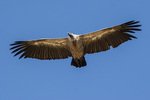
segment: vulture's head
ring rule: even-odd
[[[69,37],[73,39],[74,39],[74,34],[72,33],[68,33]]]
[[[72,33],[68,33],[69,37],[73,40],[78,40],[80,36],[81,35],[76,35]]]

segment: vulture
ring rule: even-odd
[[[61,59],[66,59],[64,58],[72,57],[71,65],[76,67],[79,68],[83,67],[87,65],[84,55],[109,50],[111,45],[114,48],[118,47],[121,44],[129,40],[132,40],[134,37],[136,40],[136,37],[128,33],[136,33],[133,31],[140,31],[142,30],[136,27],[140,27],[142,25],[138,25],[139,21],[130,21],[119,25],[118,25],[93,32],[87,34],[81,35],[76,35],[72,33],[68,33],[69,36],[67,38],[49,39],[43,39],[24,41],[17,41],[12,44],[9,45],[13,46],[9,49],[14,51],[11,52],[16,54],[13,55],[15,56],[21,54],[20,58],[34,58],[42,60]]]

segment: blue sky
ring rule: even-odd
[[[149,36],[150,38],[149,27],[150,16],[149,12],[150,6],[150,0],[0,0],[0,43],[1,47],[0,58],[0,100],[150,100],[150,65],[149,61],[150,57]],[[70,66],[71,58],[62,60],[51,60],[23,59],[19,60],[18,57],[14,57],[11,53],[9,44],[13,43],[14,41],[38,39],[43,38],[56,38],[67,37],[67,32],[71,32],[75,34],[84,34],[123,23],[131,20],[135,20],[140,21],[142,31],[132,34],[138,38],[127,42],[114,49],[99,53],[86,55],[87,66],[83,68],[77,68]]]

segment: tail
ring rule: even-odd
[[[71,65],[76,67],[79,68],[86,66],[87,64],[85,60],[85,57],[84,56],[79,59],[76,59],[72,58],[72,60]]]

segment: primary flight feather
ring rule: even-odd
[[[68,33],[69,37],[65,38],[53,39],[41,39],[37,40],[21,41],[16,41],[15,43],[11,44],[12,48],[9,49],[11,50],[13,49],[12,53],[15,53],[14,57],[15,56],[21,53],[22,53],[20,57],[20,58],[24,57],[25,58],[35,58],[43,60],[49,59],[47,60],[56,59],[64,59],[70,57],[72,57],[72,60],[71,65],[72,65],[79,68],[87,65],[84,55],[87,54],[99,52],[109,50],[111,45],[114,48],[120,45],[120,44],[132,39],[133,38],[137,38],[134,36],[127,33],[136,33],[133,31],[141,31],[141,29],[136,28],[142,26],[136,24],[140,22],[138,21],[130,21],[123,24],[108,28],[103,29],[98,31],[87,34],[81,35],[76,35],[72,33]]]

